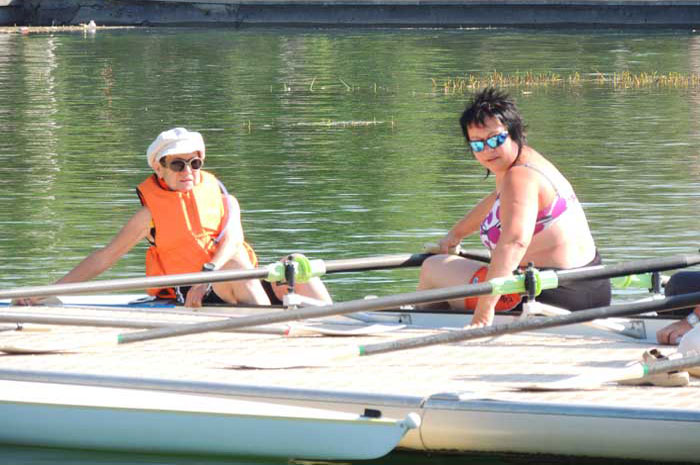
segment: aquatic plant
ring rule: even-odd
[[[587,73],[576,72],[566,75],[550,72],[543,73],[527,72],[503,73],[494,71],[487,74],[469,74],[464,77],[454,78],[447,78],[440,80],[432,79],[433,90],[448,93],[470,92],[487,86],[506,87],[573,86],[583,86],[587,85],[606,86],[617,88],[645,88],[654,87],[677,88],[689,88],[700,87],[700,73],[684,73],[672,72],[663,74],[656,72],[643,72],[635,73],[628,71],[605,73],[598,71]]]

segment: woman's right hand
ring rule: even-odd
[[[462,239],[455,236],[449,231],[448,234],[439,241],[438,244],[439,252],[442,254],[449,254],[453,250],[460,245]]]

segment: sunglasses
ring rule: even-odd
[[[192,170],[199,170],[203,164],[203,159],[196,157],[189,160],[176,159],[167,164],[167,168],[174,172],[180,172],[184,171],[186,166],[190,166]],[[164,159],[162,162],[163,166],[166,166]]]
[[[482,140],[469,141],[469,144],[473,152],[482,152],[485,148],[485,144],[489,146],[491,149],[495,149],[501,146],[505,142],[508,137],[509,133],[505,131],[486,139]]]

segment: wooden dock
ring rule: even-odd
[[[546,333],[522,333],[484,340],[450,344],[364,357],[347,357],[348,351],[358,345],[430,334],[433,330],[410,327],[373,336],[347,337],[310,336],[298,337],[246,332],[208,333],[122,345],[98,343],[115,340],[117,334],[133,329],[25,325],[25,331],[0,331],[0,346],[11,345],[36,348],[76,347],[66,352],[36,355],[0,355],[0,373],[11,370],[139,379],[153,379],[187,383],[210,383],[227,386],[227,394],[242,398],[361,412],[363,408],[375,408],[390,416],[399,417],[409,410],[416,410],[425,416],[441,409],[467,409],[470,413],[508,410],[508,415],[527,411],[528,415],[581,415],[589,420],[605,416],[618,416],[626,421],[638,419],[673,420],[665,434],[681,428],[679,418],[696,428],[700,423],[700,380],[692,378],[688,387],[658,387],[607,385],[599,389],[546,392],[523,391],[518,388],[535,383],[547,383],[582,374],[594,376],[604,369],[622,367],[640,357],[652,344],[603,332],[586,335]],[[140,311],[47,307],[36,311],[85,317],[126,318],[134,321],[155,319],[176,323],[205,321],[218,317]],[[402,442],[403,447],[419,450],[455,449],[450,444],[451,436],[464,435],[464,431],[443,431],[433,435],[411,431]],[[479,451],[498,451],[505,443],[479,434],[479,425],[474,425],[474,439],[464,447]],[[583,455],[607,456],[605,446],[598,450],[591,450]],[[700,460],[700,444],[688,453]],[[237,314],[255,312],[251,310],[237,310]],[[514,452],[538,452],[535,448]],[[522,443],[531,439],[524,433]],[[539,452],[558,453],[556,449]],[[596,443],[607,440],[601,436]]]

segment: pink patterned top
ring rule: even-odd
[[[575,207],[581,208],[580,204],[574,192],[568,185],[560,189],[546,174],[536,167],[526,164],[520,165],[535,170],[550,182],[556,193],[555,197],[549,206],[539,211],[537,215],[535,226],[533,233],[535,235],[549,227],[568,210]],[[495,200],[491,210],[482,222],[480,228],[480,235],[482,243],[491,250],[495,248],[501,233],[500,208],[500,196]]]

